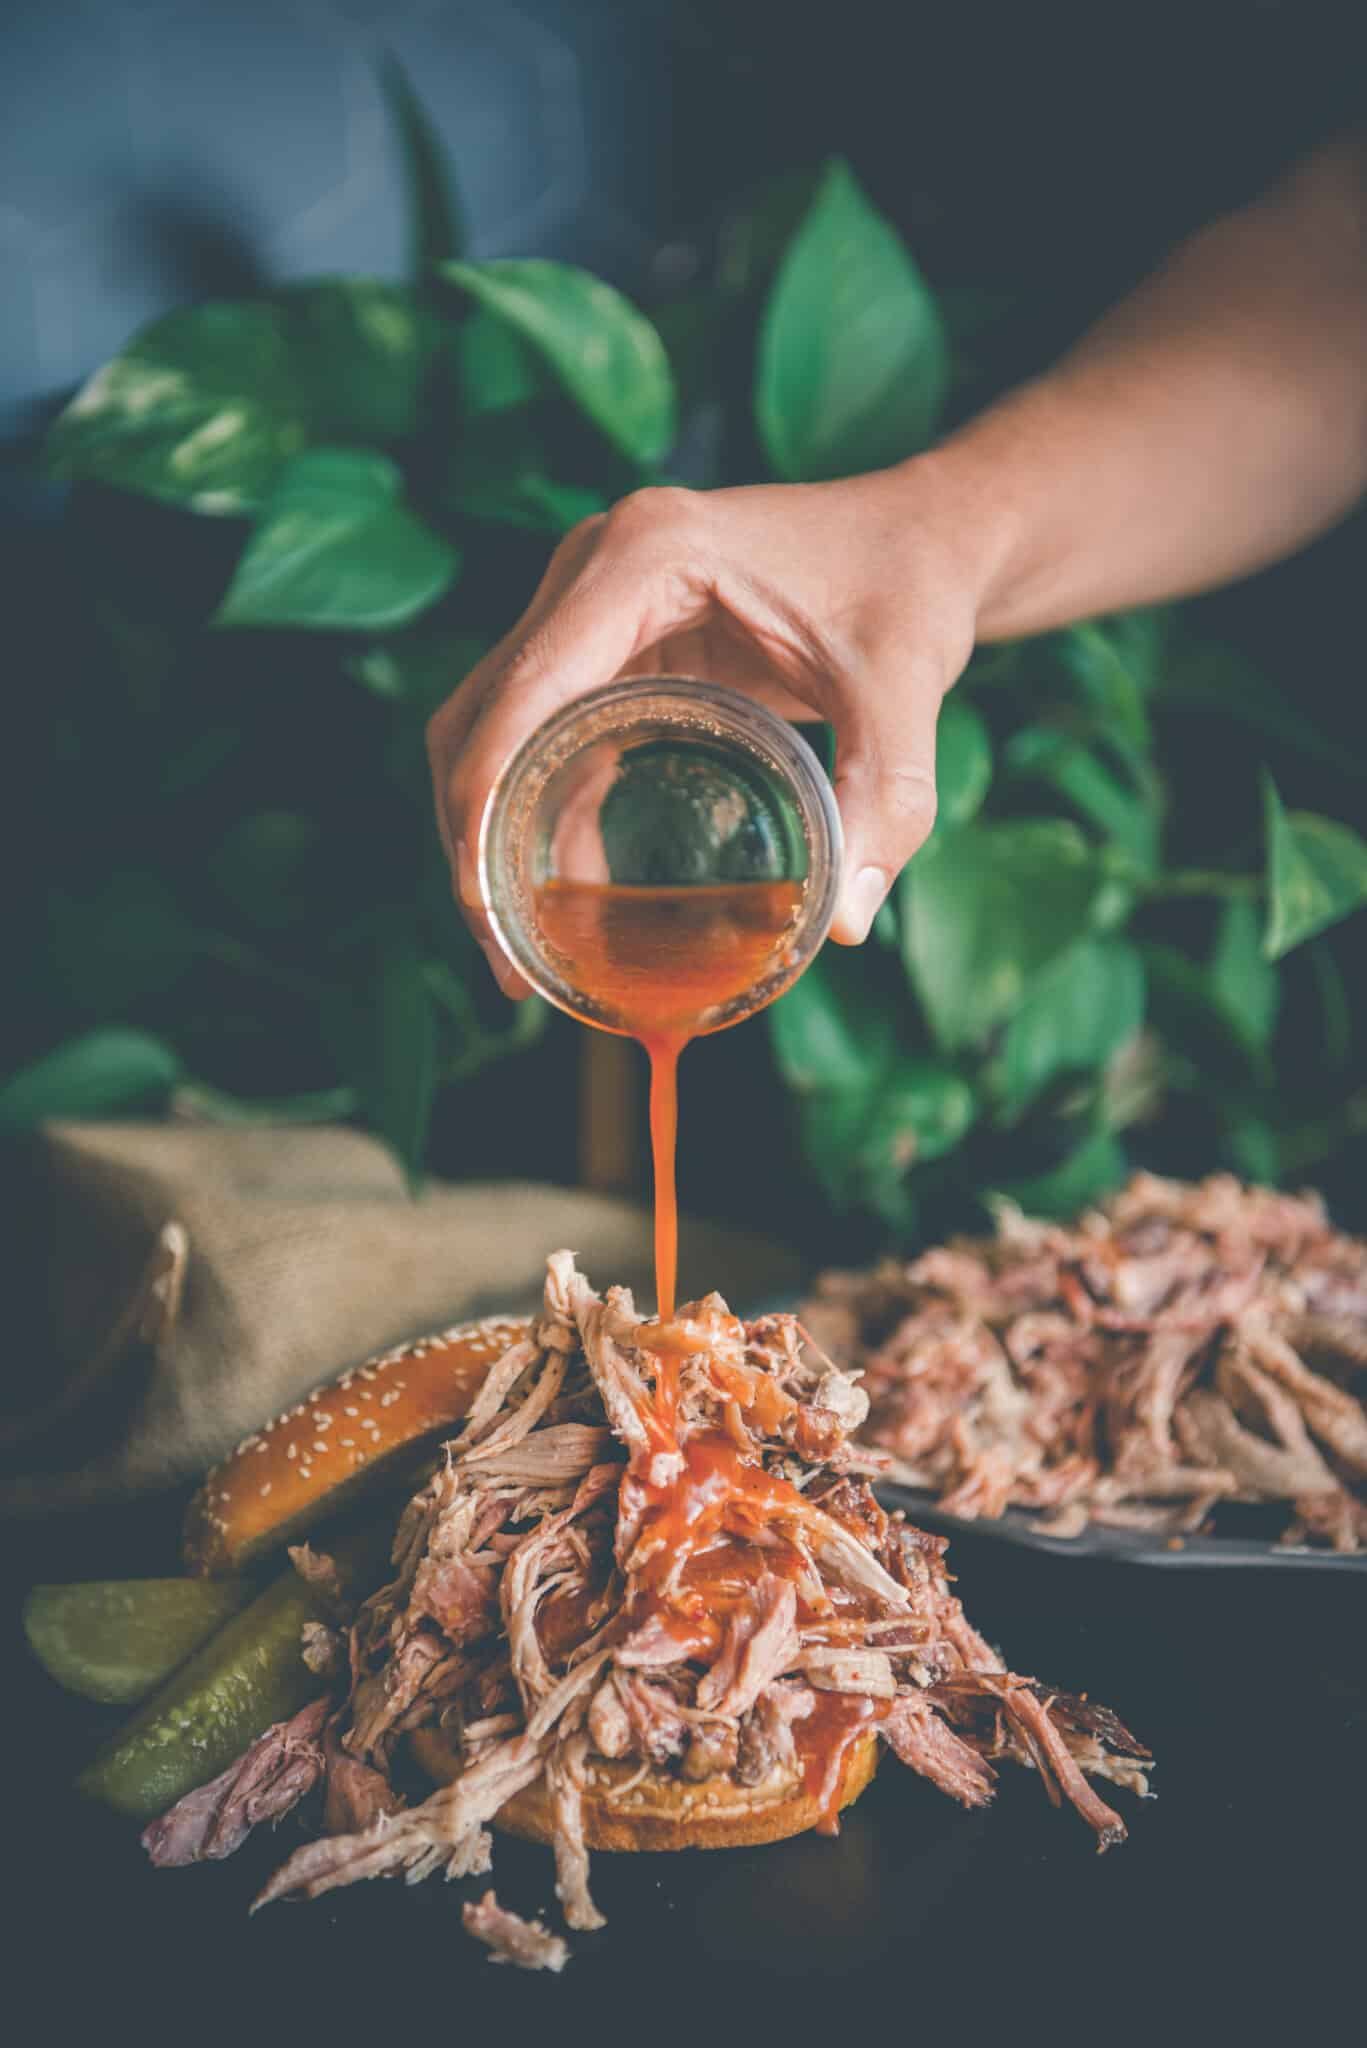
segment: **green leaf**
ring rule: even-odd
[[[676,433],[676,407],[672,375],[662,342],[652,324],[619,293],[581,268],[539,259],[506,259],[487,263],[443,263],[440,274],[530,343],[579,407],[624,456],[646,469],[663,460]]]
[[[401,63],[388,54],[380,68],[381,84],[398,130],[403,152],[407,184],[411,273],[418,279],[461,254],[465,241],[464,222],[447,153]]]
[[[140,492],[204,513],[241,515],[262,502],[283,462],[304,444],[307,403],[295,380],[284,317],[277,306],[251,302],[206,304],[171,313],[148,327],[89,379],[54,423],[45,452],[54,473]]]
[[[1275,960],[1367,903],[1367,843],[1347,826],[1308,812],[1286,813],[1271,777],[1264,777],[1266,831],[1268,918],[1264,944],[1268,959]]]
[[[875,1091],[855,1158],[870,1183],[901,1177],[913,1164],[928,1162],[953,1150],[974,1123],[978,1106],[972,1089],[963,1077],[941,1062],[920,1055],[900,1054]]]
[[[869,1091],[858,1089],[826,1089],[797,1096],[796,1106],[802,1154],[812,1175],[834,1209],[845,1211],[861,1199],[861,1177],[855,1158],[866,1127],[869,1109]]]
[[[454,502],[465,517],[559,537],[606,508],[607,500],[600,494],[586,487],[557,483],[546,477],[530,476],[513,480],[505,489],[460,495]]]
[[[936,734],[936,784],[938,821],[950,825],[964,824],[976,815],[988,791],[992,776],[992,749],[987,727],[973,705],[956,695],[949,698],[941,707]]]
[[[1074,945],[1042,975],[1009,1020],[1003,1044],[1001,1066],[1003,1093],[1008,1108],[1018,1110],[1061,1074],[1100,1069],[1138,1033],[1144,1018],[1146,979],[1142,961],[1134,946],[1118,939],[1086,939]]]
[[[1235,1026],[1255,1048],[1266,1048],[1271,1040],[1278,1012],[1279,979],[1263,950],[1261,920],[1253,902],[1240,898],[1228,901],[1222,908],[1210,968],[1210,987]]]
[[[353,1052],[356,1083],[368,1123],[396,1155],[413,1190],[420,1182],[430,1113],[436,1084],[437,1030],[433,999],[422,958],[411,940],[396,937],[380,945],[368,983],[368,1002],[358,1019]]]
[[[1046,1174],[1002,1188],[998,1191],[1028,1215],[1068,1217],[1121,1184],[1129,1174],[1129,1160],[1121,1144],[1110,1133],[1098,1132],[1087,1138],[1061,1165]]]
[[[893,1017],[871,992],[862,962],[848,956],[834,956],[829,949],[819,954],[797,981],[768,1011],[770,1035],[780,1072],[790,1087],[800,1093],[831,1091],[853,1094],[870,1090],[890,1066],[894,1045]]]
[[[221,626],[282,626],[324,629],[381,629],[404,624],[436,600],[456,575],[458,552],[400,503],[401,477],[395,465],[379,454],[320,448],[294,458],[284,473],[248,543],[214,621]]]
[[[450,350],[462,420],[467,422],[487,414],[496,414],[531,405],[559,389],[542,356],[518,329],[493,312],[476,305],[452,332]]]
[[[368,277],[338,277],[290,287],[277,296],[286,321],[296,381],[306,397],[311,433],[321,441],[393,442],[412,436],[418,427],[420,400],[438,332],[435,320],[409,289]]]
[[[209,859],[209,873],[221,893],[252,924],[264,930],[281,930],[306,919],[310,906],[309,882],[319,851],[321,832],[316,821],[297,813],[278,809],[249,814],[232,826]]]
[[[1147,753],[1153,743],[1146,697],[1156,678],[1156,635],[1140,623],[1148,615],[1136,614],[1071,626],[1053,637],[1048,644],[1056,653],[1064,671],[1096,713],[1102,730],[1129,753]]]
[[[981,1041],[1015,1008],[1040,972],[1090,928],[1105,877],[1080,831],[1065,821],[1044,820],[985,825],[978,822],[938,831],[907,868],[900,882],[904,960],[938,1044],[952,1052]]]
[[[1014,734],[1007,748],[1007,764],[1015,774],[1035,778],[1053,788],[1126,854],[1141,872],[1152,872],[1157,863],[1159,848],[1159,819],[1156,805],[1101,762],[1087,746],[1064,732],[1041,727],[1028,727]]]
[[[921,1055],[895,1054],[884,1073],[870,1085],[824,1088],[797,1098],[803,1152],[814,1175],[837,1210],[860,1205],[896,1225],[906,1219],[914,1205],[903,1187],[910,1168],[942,1156],[960,1143],[976,1116],[976,1102],[970,1086],[955,1071]]]
[[[767,305],[761,330],[755,404],[761,442],[776,473],[786,480],[823,480],[889,465],[923,448],[933,435],[947,387],[949,366],[945,332],[934,297],[892,227],[873,209],[847,165],[832,161],[781,266]]]
[[[181,1075],[180,1059],[170,1046],[142,1031],[110,1027],[75,1037],[10,1076],[0,1087],[0,1130],[15,1131],[53,1117],[92,1118],[158,1102],[167,1096]]]

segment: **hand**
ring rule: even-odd
[[[831,484],[766,486],[705,493],[671,488],[643,490],[573,530],[559,547],[526,614],[429,722],[428,745],[438,822],[461,906],[506,994],[528,993],[493,938],[477,887],[477,843],[482,814],[498,772],[534,729],[565,703],[625,674],[673,673],[728,684],[790,718],[827,720],[837,738],[836,788],[846,839],[845,872],[832,936],[850,945],[862,941],[893,879],[929,833],[935,817],[935,729],[940,703],[972,652],[979,585],[973,519],[953,510],[953,492],[939,488],[933,456],[902,468]]]

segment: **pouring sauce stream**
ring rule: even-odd
[[[614,1027],[586,1015],[583,1020],[637,1039],[646,1049],[651,1069],[650,1116],[654,1172],[657,1307],[662,1322],[674,1314],[677,1261],[676,1143],[678,1058],[688,1041],[720,1027],[714,1020],[722,1007],[763,986],[784,963],[785,941],[795,923],[804,890],[801,881],[770,881],[678,886],[641,886],[553,879],[536,890],[536,912],[543,935],[566,963],[569,980],[622,1021]]]

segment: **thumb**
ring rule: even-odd
[[[894,683],[868,685],[836,721],[837,767],[835,786],[845,832],[845,859],[840,897],[831,934],[839,943],[862,943],[895,878],[928,836],[935,822],[935,727],[943,690],[924,678],[908,688],[904,677]]]

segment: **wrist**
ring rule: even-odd
[[[900,465],[896,473],[905,505],[916,507],[913,527],[914,545],[933,544],[971,613],[977,640],[996,640],[1027,629],[1013,624],[1018,591],[1028,569],[1030,527],[1020,483],[993,437],[980,432],[976,421],[944,443]]]

